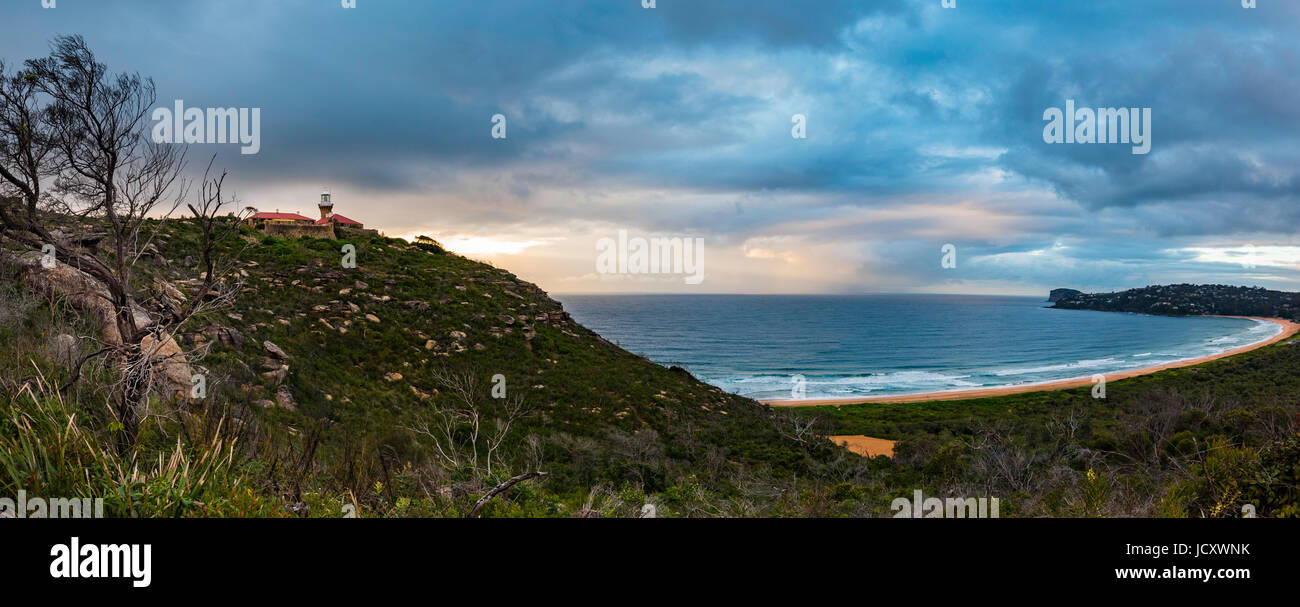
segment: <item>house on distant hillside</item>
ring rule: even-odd
[[[244,221],[249,227],[260,228],[266,235],[287,238],[308,237],[322,239],[336,239],[338,229],[352,230],[378,234],[373,230],[366,230],[361,222],[333,212],[334,205],[330,191],[325,189],[321,195],[319,204],[320,220],[314,220],[297,213],[269,212],[256,212]]]

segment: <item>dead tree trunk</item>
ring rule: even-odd
[[[467,518],[476,518],[481,509],[491,500],[498,495],[508,490],[519,483],[536,478],[548,476],[546,472],[537,471],[523,474],[512,478],[500,484],[480,498],[466,517]]]

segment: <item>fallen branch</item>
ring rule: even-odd
[[[523,474],[512,478],[500,484],[480,498],[466,517],[467,518],[476,518],[480,510],[492,499],[498,495],[508,490],[518,483],[537,478],[547,476],[548,473],[538,471]]]

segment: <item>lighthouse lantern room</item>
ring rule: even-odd
[[[331,191],[327,188],[322,191],[319,206],[322,221],[328,219],[332,213],[333,205],[331,198]]]

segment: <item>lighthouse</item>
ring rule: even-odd
[[[331,193],[328,188],[322,191],[319,206],[322,222],[330,217],[333,212],[333,204],[331,200]]]
[[[335,213],[330,190],[325,187],[320,196],[319,206],[321,219],[314,221],[318,225],[334,224],[356,229],[364,229],[364,224],[355,220],[348,218],[343,215]]]

